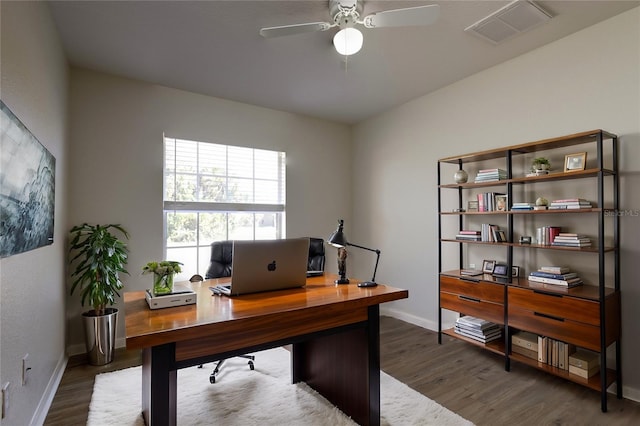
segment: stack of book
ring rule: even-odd
[[[588,209],[592,208],[591,202],[581,198],[572,198],[570,199],[563,199],[553,200],[549,206],[549,209]]]
[[[489,169],[479,170],[475,179],[475,183],[503,180],[507,178],[507,173],[504,169],[495,168],[493,169]]]
[[[511,210],[533,210],[535,205],[532,203],[521,202],[519,203],[513,203],[512,207],[511,205]]]
[[[456,236],[457,241],[458,240],[475,241],[481,241],[481,231],[467,230],[461,230]]]
[[[574,233],[561,233],[554,237],[552,244],[553,246],[574,247],[591,247],[591,240],[586,236]]]
[[[478,211],[482,212],[495,211],[508,211],[508,204],[507,195],[503,193],[489,192],[477,194]]]
[[[561,233],[561,228],[557,226],[546,226],[537,228],[537,232],[536,236],[538,244],[543,245],[550,245],[554,242],[556,237]]]
[[[530,281],[542,283],[567,287],[574,287],[582,284],[582,280],[576,272],[570,272],[569,268],[563,267],[550,266],[546,267],[544,266],[535,271],[530,272],[528,279]]]
[[[464,336],[478,341],[484,343],[486,343],[500,338],[502,331],[500,325],[482,319],[470,316],[464,316],[459,318],[456,322],[454,330],[455,332]]]
[[[563,370],[569,370],[570,366],[570,358],[576,350],[576,346],[544,336],[538,336],[538,361]]]

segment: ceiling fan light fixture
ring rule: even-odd
[[[340,55],[348,56],[357,53],[362,48],[363,42],[363,34],[357,29],[352,27],[348,27],[342,29],[335,34],[333,39],[333,43],[336,50]]]

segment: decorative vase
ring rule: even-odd
[[[96,366],[101,366],[112,362],[114,358],[115,348],[118,309],[114,308],[105,308],[105,315],[96,315],[95,309],[82,314],[85,334],[85,342],[89,364]]]
[[[462,183],[466,183],[468,179],[468,175],[467,172],[462,169],[459,169],[454,175],[454,179],[456,183],[460,184]]]
[[[169,294],[173,292],[174,278],[174,273],[164,274],[158,274],[154,273],[153,276],[154,281],[153,290],[153,294],[157,296],[158,295]]]

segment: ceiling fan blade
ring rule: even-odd
[[[260,35],[266,38],[285,36],[320,31],[325,31],[333,26],[326,22],[316,22],[314,23],[310,23],[290,25],[274,27],[262,28],[260,31]]]
[[[428,5],[416,7],[383,11],[374,13],[365,17],[363,21],[364,26],[368,28],[388,27],[409,26],[420,26],[429,25],[436,21],[439,15],[439,5]]]

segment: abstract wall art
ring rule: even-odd
[[[0,101],[1,138],[0,143],[0,259],[53,243],[55,199],[55,157],[48,151],[10,110],[4,103]]]

